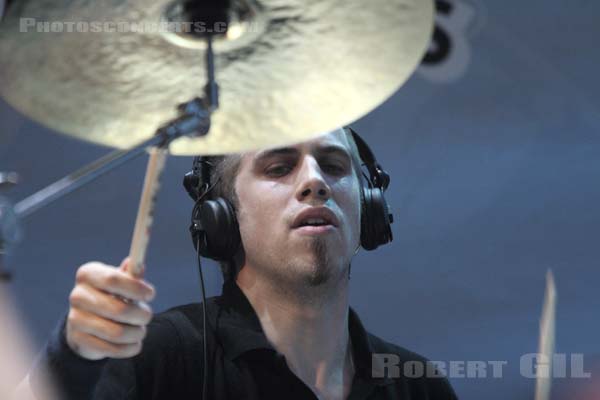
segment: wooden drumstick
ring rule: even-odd
[[[539,371],[544,369],[537,368],[537,372],[535,394],[535,400],[550,400],[552,373],[552,358],[554,353],[555,331],[555,319],[556,297],[556,291],[552,272],[549,269],[546,276],[546,286],[544,302],[542,314],[540,321],[540,331],[538,357],[538,364],[542,363],[546,364],[547,376]]]
[[[151,149],[142,193],[129,254],[130,261],[127,271],[133,276],[138,277],[142,277],[146,250],[148,246],[153,219],[153,214],[157,193],[160,187],[160,178],[165,164],[168,151],[165,149],[155,147]]]

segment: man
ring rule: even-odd
[[[326,135],[294,146],[229,156],[215,169],[221,186],[214,192],[227,197],[235,207],[242,243],[227,271],[222,295],[207,302],[206,353],[204,353],[202,310],[198,304],[179,307],[153,317],[147,302],[154,296],[154,288],[148,283],[126,274],[127,259],[117,268],[93,262],[80,267],[70,299],[70,310],[62,331],[49,346],[41,364],[49,368],[67,397],[81,399],[165,399],[202,398],[203,390],[210,399],[424,399],[457,399],[445,378],[427,376],[413,377],[374,374],[377,354],[395,355],[402,362],[427,363],[424,358],[367,333],[349,306],[349,271],[351,260],[360,245],[361,213],[361,190],[360,163],[352,136],[342,128]],[[35,370],[30,380],[35,390],[36,375]],[[203,382],[205,354],[207,382]]]

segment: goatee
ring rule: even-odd
[[[315,256],[315,264],[311,274],[307,278],[307,283],[311,286],[319,286],[327,282],[330,278],[332,274],[329,256],[328,245],[325,238],[315,238],[311,244],[311,246]]]

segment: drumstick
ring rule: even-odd
[[[147,246],[149,241],[153,219],[153,215],[156,197],[160,186],[160,178],[165,164],[168,151],[165,149],[153,147],[150,152],[142,194],[139,206],[129,255],[130,259],[127,270],[132,276],[141,277],[143,273],[143,268]]]
[[[546,286],[544,302],[542,314],[540,321],[540,332],[538,356],[538,364],[543,363],[547,363],[547,376],[541,373],[538,365],[537,372],[535,395],[535,400],[549,400],[550,396],[552,369],[552,359],[554,352],[555,330],[555,319],[556,291],[552,272],[549,269],[546,276]]]

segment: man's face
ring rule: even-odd
[[[350,145],[344,131],[340,129],[321,137],[297,145],[243,154],[236,180],[235,187],[239,202],[238,217],[247,266],[275,282],[316,286],[343,277],[360,240],[360,185],[353,168]]]

